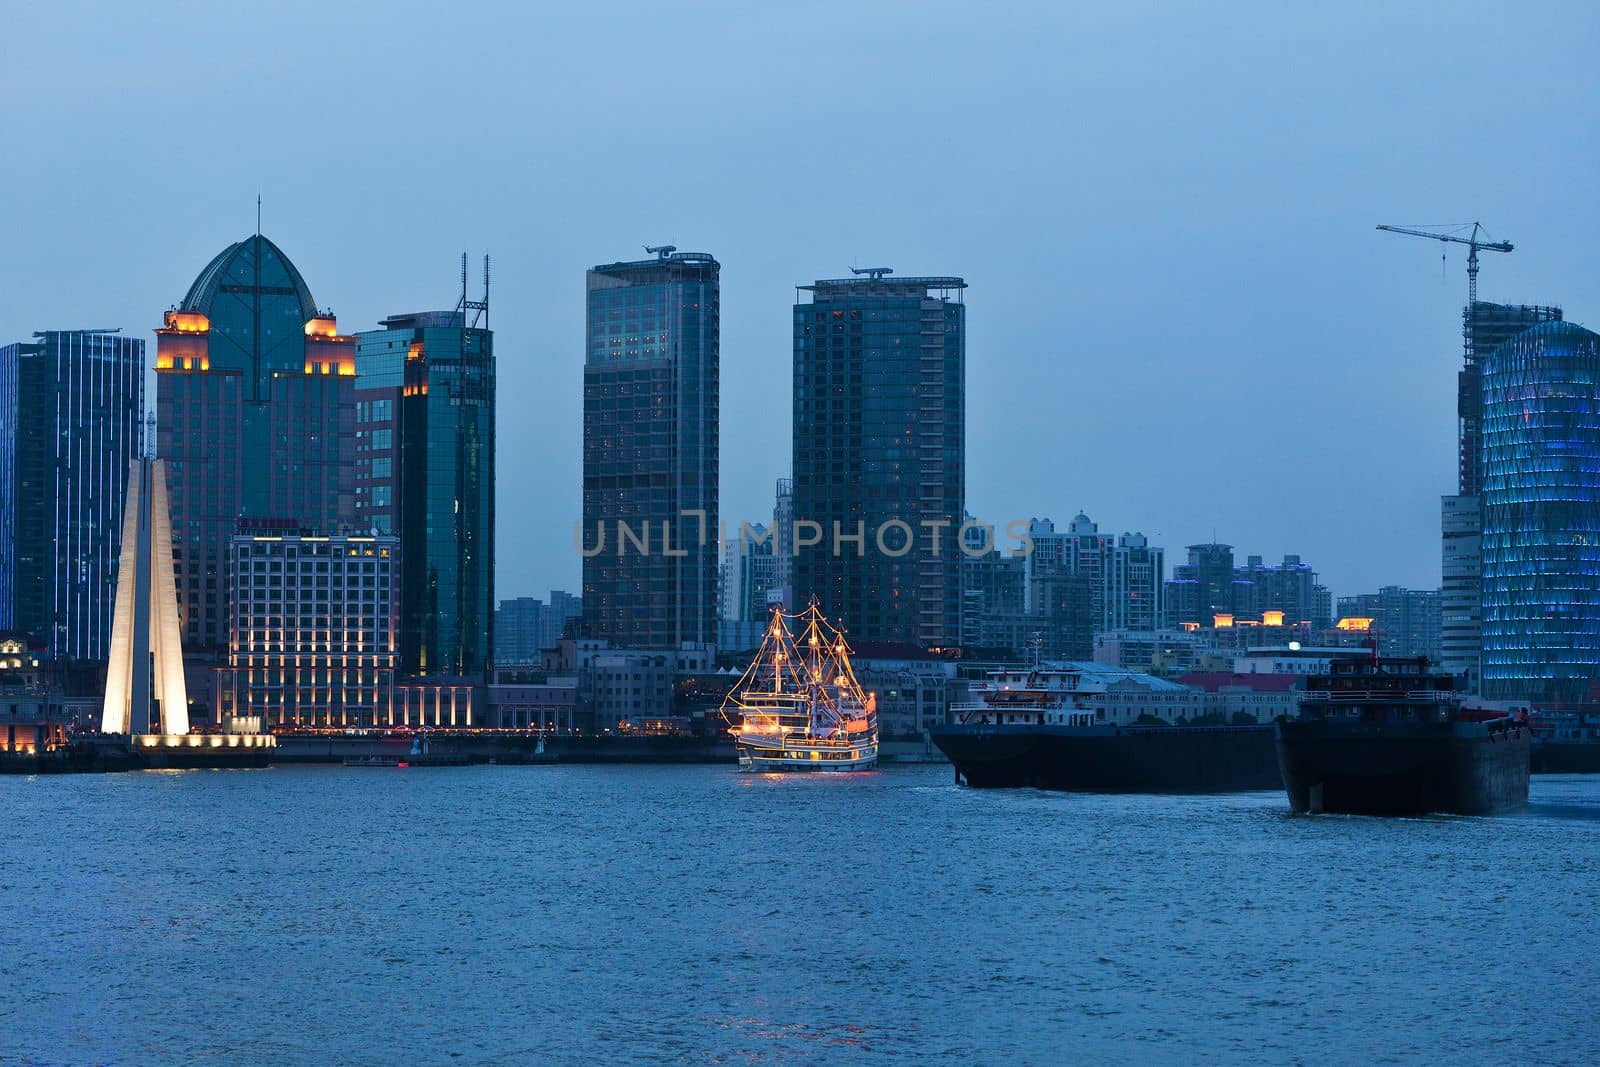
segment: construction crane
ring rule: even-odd
[[[1488,242],[1478,240],[1481,224],[1473,221],[1471,234],[1467,237],[1390,225],[1377,225],[1378,230],[1452,243],[1468,245],[1467,269],[1469,281],[1469,307],[1476,303],[1476,286],[1479,267],[1478,252],[1482,250],[1509,253],[1515,247],[1509,242]],[[1464,222],[1459,228],[1466,228]]]

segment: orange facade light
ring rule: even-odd
[[[1335,624],[1338,630],[1349,632],[1370,632],[1375,619],[1368,617],[1343,617]]]
[[[1285,613],[1280,610],[1264,610],[1262,613],[1261,626],[1280,626],[1284,625],[1284,621]]]
[[[209,318],[199,311],[173,309],[164,313],[164,329],[180,333],[206,333],[210,330]]]
[[[1234,627],[1234,616],[1230,613],[1218,613],[1213,615],[1213,627],[1217,629],[1230,628]]]

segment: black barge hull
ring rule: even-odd
[[[954,725],[933,729],[931,738],[955,766],[957,781],[976,788],[1034,788],[1072,792],[1196,794],[1281,789],[1272,726],[1213,726],[1080,727],[1037,725]]]
[[[1280,722],[1277,747],[1284,785],[1293,811],[1381,815],[1449,814],[1484,815],[1521,808],[1527,804],[1530,767],[1530,735],[1525,725],[1490,728],[1478,723],[1414,725],[1363,725],[1326,720]]]

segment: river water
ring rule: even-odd
[[[949,767],[920,765],[855,776],[744,777],[725,767],[532,767],[413,769],[304,768],[0,779],[7,840],[0,855],[0,1062],[251,1063],[706,1062],[1227,1062],[1590,1061],[1600,1040],[1593,995],[1600,945],[1600,778],[1535,778],[1529,811],[1499,818],[1382,819],[1290,816],[1281,793],[1205,797],[1103,797],[955,788]]]

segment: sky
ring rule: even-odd
[[[0,169],[0,342],[41,330],[116,326],[146,338],[216,252],[253,232],[259,193],[264,227],[348,334],[395,312],[455,306],[460,252],[494,257],[491,303],[498,367],[498,597],[577,589],[585,269],[663,243],[714,253],[722,265],[722,513],[732,523],[769,517],[775,480],[789,471],[793,286],[869,264],[967,279],[967,510],[989,521],[1088,513],[1104,531],[1142,530],[1179,562],[1186,544],[1217,539],[1271,560],[1297,552],[1337,595],[1439,583],[1439,497],[1455,488],[1455,384],[1466,279],[1461,249],[1377,232],[1374,225],[1481,222],[1515,252],[1482,254],[1481,299],[1563,305],[1570,320],[1600,327],[1600,6],[1585,3],[1308,5],[1143,3],[459,4],[106,5],[0,0],[0,127],[7,161]]]

